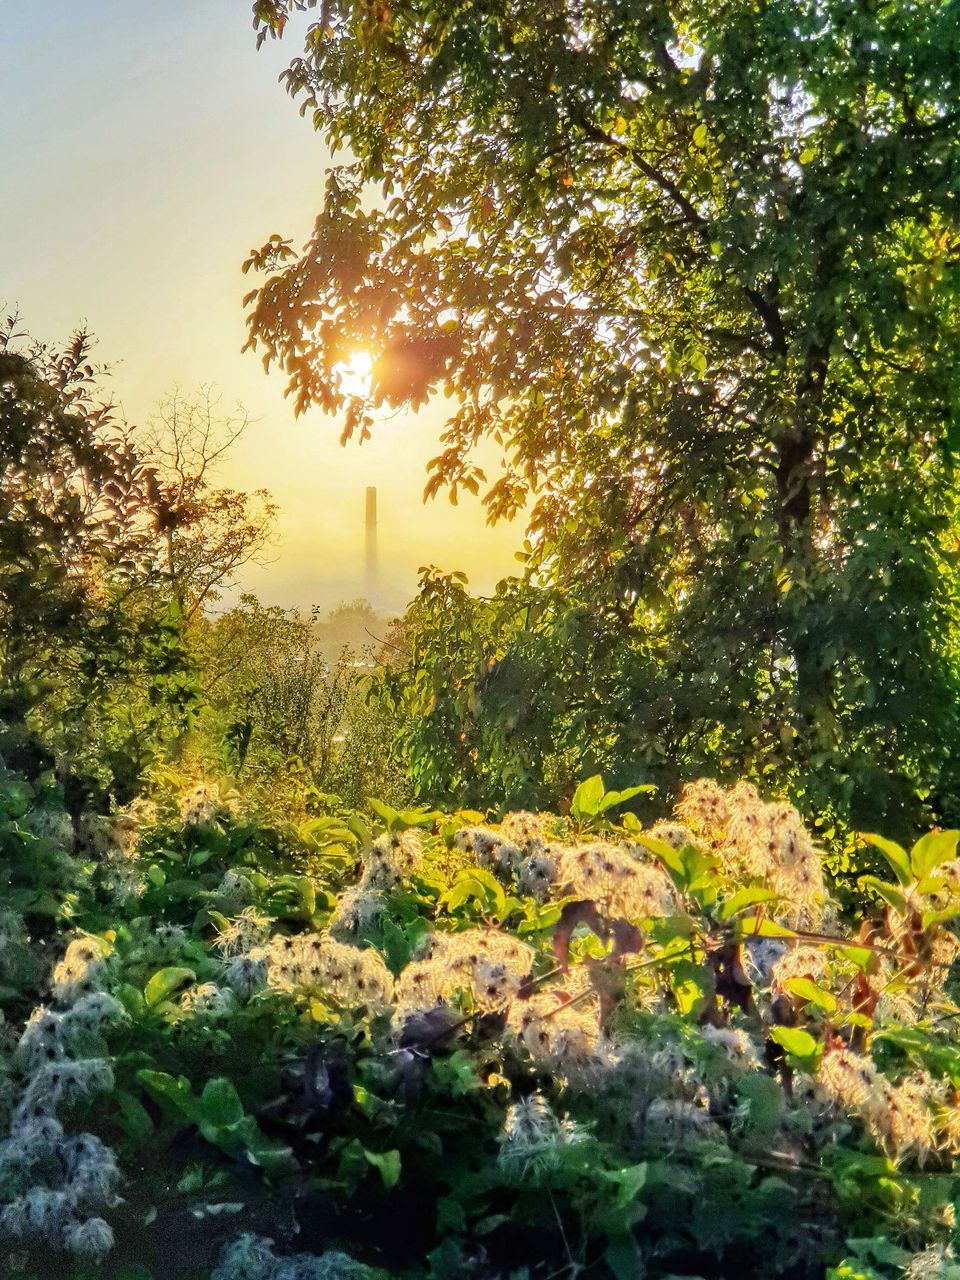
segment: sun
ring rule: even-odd
[[[363,349],[357,349],[346,359],[335,364],[334,371],[337,376],[341,392],[348,397],[367,399],[371,393],[371,378],[373,367],[373,358],[369,352]]]

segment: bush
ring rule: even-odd
[[[10,1135],[0,1146],[0,1221],[8,1270],[30,1257],[43,1274],[83,1274],[92,1262],[117,1278],[139,1265],[158,1277],[430,1277],[667,1276],[889,1277],[951,1274],[955,1225],[954,1156],[960,1148],[960,1059],[951,971],[958,948],[951,924],[960,912],[958,832],[933,832],[909,848],[868,836],[890,874],[864,883],[875,909],[847,920],[831,895],[819,852],[792,806],[762,800],[749,784],[694,783],[684,790],[674,820],[644,827],[627,809],[638,789],[608,793],[597,776],[578,787],[566,817],[515,812],[490,825],[482,814],[400,810],[371,801],[371,819],[329,801],[298,826],[265,824],[241,797],[206,783],[178,792],[170,775],[152,802],[71,823],[53,795],[8,774],[3,784],[5,874],[20,886],[3,918],[6,1034],[0,1103]]]

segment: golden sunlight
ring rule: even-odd
[[[373,366],[373,358],[367,350],[361,348],[352,352],[348,359],[336,363],[333,368],[339,382],[340,390],[347,396],[366,399],[371,395],[371,378]]]

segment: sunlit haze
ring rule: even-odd
[[[379,489],[381,606],[397,608],[412,594],[421,563],[465,570],[480,591],[517,566],[512,556],[521,536],[520,525],[487,528],[478,502],[466,497],[456,509],[443,498],[424,505],[421,491],[443,417],[441,404],[384,419],[371,442],[339,447],[339,421],[315,411],[296,421],[279,374],[265,375],[258,356],[240,351],[246,335],[240,298],[252,285],[239,271],[246,253],[275,230],[302,242],[319,207],[326,152],[276,80],[296,42],[268,43],[258,54],[245,0],[170,0],[157,6],[125,0],[32,0],[27,6],[0,0],[0,101],[4,119],[3,176],[0,191],[0,303],[19,309],[24,325],[37,337],[58,341],[83,322],[99,337],[98,357],[111,365],[110,389],[131,422],[144,421],[171,387],[216,383],[227,409],[240,402],[257,421],[223,470],[221,482],[242,488],[269,488],[280,509],[279,538],[269,567],[247,569],[242,585],[271,603],[331,605],[362,592],[364,490],[370,484]],[[368,353],[357,352],[343,372],[360,386],[371,367]]]

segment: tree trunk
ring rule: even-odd
[[[777,513],[781,551],[781,571],[784,577],[781,605],[786,645],[794,661],[796,677],[795,727],[799,757],[806,760],[813,754],[831,750],[835,744],[835,723],[832,673],[825,652],[825,638],[818,626],[817,609],[821,587],[820,557],[814,538],[814,474],[817,461],[817,448],[822,438],[822,399],[828,364],[828,351],[825,343],[809,350],[797,382],[795,415],[778,439],[776,473]]]

